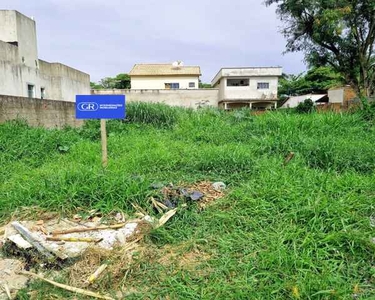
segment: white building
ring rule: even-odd
[[[56,100],[75,101],[76,94],[90,94],[90,76],[87,74],[59,63],[51,63],[38,59],[36,24],[34,20],[25,16],[18,12],[13,10],[0,10],[0,94],[5,95]]]
[[[294,108],[296,107],[301,103],[308,99],[311,99],[314,103],[315,105],[319,104],[326,103],[328,102],[328,98],[327,94],[308,94],[304,95],[296,96],[289,97],[285,103],[280,107],[283,108]]]
[[[199,86],[199,78],[201,74],[200,66],[184,66],[179,62],[166,64],[136,64],[129,73],[131,80],[131,89],[134,90],[173,89],[197,89]]]
[[[212,81],[212,86],[219,89],[219,97],[218,102],[219,106],[227,109],[231,109],[244,107],[248,107],[252,109],[267,109],[276,108],[278,97],[278,80],[282,73],[282,67],[239,67],[237,68],[222,68],[217,74]]]

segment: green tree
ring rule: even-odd
[[[199,82],[199,88],[212,88],[211,84],[209,83],[203,83],[200,79]]]
[[[97,83],[91,82],[90,85],[92,89],[130,89],[131,87],[131,82],[129,74],[121,73],[114,77],[106,77],[102,79]]]
[[[130,77],[128,74],[122,73],[120,74],[119,74],[114,78],[115,84],[115,88],[118,89],[130,89],[131,87],[131,82]]]
[[[99,84],[94,82],[90,82],[90,85],[91,89],[102,89],[103,87]]]
[[[307,99],[303,102],[299,103],[297,107],[296,106],[296,111],[301,114],[311,113],[314,109],[314,103],[311,99]]]
[[[375,0],[266,0],[266,5],[277,4],[277,12],[280,18],[285,24],[283,33],[287,39],[286,50],[290,52],[304,51],[308,62],[313,65],[329,65],[343,76],[348,84],[352,85],[362,96],[370,96],[372,84],[375,79],[374,70],[375,66],[371,62],[374,56],[375,28]]]
[[[279,82],[279,94],[281,98],[294,95],[301,95],[311,93],[315,94],[322,93],[327,93],[327,90],[333,87],[339,86],[343,84],[344,80],[340,74],[336,72],[330,67],[316,67],[309,70],[306,74],[292,75],[283,74],[283,75]]]

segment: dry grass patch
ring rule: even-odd
[[[189,271],[196,271],[200,265],[209,260],[211,256],[207,253],[201,250],[197,247],[192,248],[194,249],[189,249],[183,244],[175,246],[167,245],[158,250],[157,256],[158,258],[158,263],[165,267],[177,267],[177,269]]]

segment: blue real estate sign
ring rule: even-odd
[[[125,108],[125,95],[76,95],[76,118],[79,119],[124,119],[126,115]]]

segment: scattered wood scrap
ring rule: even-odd
[[[150,197],[152,203],[154,207],[159,213],[163,213],[164,210],[168,210],[169,208],[167,206],[151,197],[151,199]]]
[[[67,237],[55,236],[53,237],[46,237],[46,240],[49,241],[58,241],[77,242],[81,242],[94,243],[98,243],[102,241],[104,239],[102,238],[94,238],[76,237]]]
[[[172,210],[171,210],[166,213],[160,218],[158,222],[155,226],[155,228],[158,228],[162,226],[172,217],[176,214],[177,210],[177,208]]]
[[[63,230],[56,230],[51,232],[52,235],[60,235],[72,233],[83,232],[93,231],[109,229],[118,229],[123,227],[127,224],[125,223],[122,223],[118,224],[105,226],[87,227],[85,228],[79,227]]]
[[[105,270],[108,266],[107,264],[102,264],[88,279],[88,284],[91,284],[100,277],[100,276]]]
[[[63,284],[47,279],[42,276],[32,272],[26,271],[21,271],[20,274],[37,278],[41,280],[51,284],[57,287],[76,293],[96,298],[101,299],[114,300],[114,298],[107,296],[101,295],[97,293],[79,288],[74,287]]]

